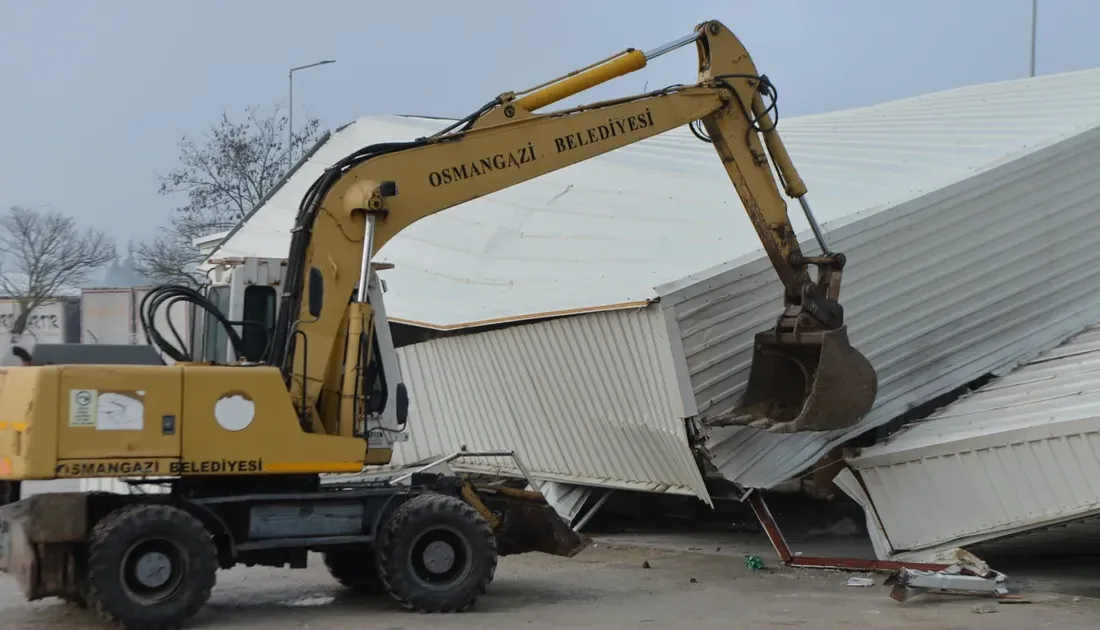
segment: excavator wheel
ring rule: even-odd
[[[461,612],[468,610],[487,589],[494,577],[498,559],[497,545],[492,528],[476,509],[457,497],[434,493],[415,496],[397,508],[383,527],[377,548],[381,580],[387,592],[405,608],[427,613]]]
[[[385,588],[379,576],[379,572],[375,560],[375,553],[369,549],[338,552],[325,552],[324,557],[324,563],[332,577],[344,587],[358,594],[367,595],[373,595],[385,592]]]
[[[155,504],[139,504],[118,508],[98,522],[91,533],[88,547],[86,596],[88,605],[108,622],[132,630],[161,630],[179,627],[199,611],[208,600],[215,582],[218,565],[216,548],[211,536],[202,523],[185,511],[171,506]]]

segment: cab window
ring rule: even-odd
[[[245,355],[250,361],[263,361],[267,357],[269,341],[274,329],[276,314],[276,303],[277,297],[274,287],[253,285],[245,288],[242,322],[242,337]]]
[[[388,396],[388,390],[384,371],[381,359],[381,350],[379,346],[377,334],[374,334],[373,341],[372,355],[366,369],[367,380],[368,386],[365,393],[367,397],[367,413],[380,413],[385,409]]]
[[[204,320],[204,340],[203,355],[205,360],[219,363],[226,362],[228,337],[221,323],[210,313],[206,313]],[[229,286],[216,286],[209,289],[208,298],[216,308],[224,313],[229,312]]]

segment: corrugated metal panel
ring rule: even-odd
[[[1080,289],[1100,282],[1100,267],[1084,264],[1100,246],[1100,129],[1093,129],[912,201],[851,220],[829,231],[833,248],[849,255],[842,292],[852,343],[869,357],[881,377],[876,407],[855,429],[845,432],[778,435],[747,429],[724,429],[713,432],[709,448],[716,464],[728,478],[752,487],[771,487],[802,471],[845,437],[886,422],[916,405],[1049,347],[1100,318],[1100,296]],[[780,285],[764,259],[743,259],[660,289],[668,319],[677,321],[699,412],[720,413],[729,410],[745,387],[753,333],[771,326],[780,310]]]
[[[0,365],[10,364],[15,365],[19,363],[10,354],[11,346],[17,345],[33,352],[33,348],[39,343],[65,343],[66,319],[66,308],[63,302],[53,302],[41,305],[33,311],[27,326],[21,335],[11,335],[11,327],[19,313],[19,307],[15,301],[7,299],[0,299]]]
[[[81,297],[81,343],[104,344],[133,344],[137,330],[130,289],[98,289],[83,291]]]
[[[132,344],[143,345],[147,343],[140,319],[141,300],[147,295],[152,287],[133,287],[134,288],[87,289],[82,292],[81,305],[82,343],[101,344]],[[171,342],[176,343],[169,325],[169,319],[186,345],[190,341],[190,308],[183,302],[160,308],[152,325]],[[170,357],[164,356],[165,361],[171,362]]]
[[[22,498],[39,494],[65,492],[76,492],[82,490],[81,480],[73,479],[58,479],[54,480],[28,480],[22,482],[20,490]]]
[[[909,426],[880,445],[866,449],[849,463],[863,481],[883,528],[895,551],[928,550],[963,545],[1100,514],[1100,385],[1100,328],[1093,328],[939,412],[926,421]]]
[[[550,481],[542,484],[541,490],[549,505],[564,519],[566,523],[573,524],[594,490],[590,487]],[[610,489],[603,492],[611,492]]]
[[[170,489],[166,486],[147,485],[139,486],[134,486],[125,482],[121,479],[113,478],[84,478],[79,480],[79,490],[83,492],[107,492],[119,494],[160,494],[167,493]]]
[[[397,265],[383,274],[391,287],[386,304],[392,319],[455,328],[485,321],[608,307],[654,298],[654,288],[759,250],[759,243],[713,150],[682,128],[464,204],[414,224],[382,249],[379,258]],[[967,178],[1004,161],[1100,123],[1100,71],[1087,71],[967,88],[865,108],[783,120],[778,125],[810,190],[815,211],[828,230],[863,213],[892,207]],[[416,138],[444,127],[448,121],[406,117],[365,117],[336,132],[300,170],[213,255],[285,257],[292,221],[304,192],[325,167],[366,144]],[[797,230],[807,229],[797,209],[791,215]]]
[[[398,445],[394,463],[409,463],[455,452],[464,446],[469,450],[510,449],[517,451],[537,478],[576,484],[691,494],[709,500],[698,468],[690,453],[665,325],[657,308],[647,308],[558,319],[472,335],[448,337],[398,349],[411,400],[409,441]],[[516,473],[509,460],[488,459],[479,461],[463,460],[468,465]]]
[[[30,343],[64,343],[65,319],[65,310],[63,302],[49,302],[34,309],[29,317],[22,336],[27,337]],[[7,338],[11,336],[11,329],[20,312],[17,301],[6,299],[0,299],[0,338]]]

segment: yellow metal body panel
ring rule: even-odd
[[[174,421],[182,415],[182,368],[122,365],[87,366],[86,365],[59,366],[58,414],[57,421],[58,441],[57,456],[59,460],[71,460],[105,458],[179,458],[181,444],[179,430],[163,431],[162,419],[166,417]]]
[[[162,366],[111,366],[71,365],[0,369],[0,470],[0,479],[49,479],[63,477],[157,477],[172,476],[359,472],[362,468],[367,445],[363,438],[304,433],[278,369],[266,367],[186,365]]]
[[[184,368],[183,389],[184,400],[182,474],[330,473],[360,471],[366,451],[365,439],[303,432],[279,370],[269,367],[213,366],[193,365]],[[254,409],[252,420],[247,421],[250,407]],[[238,430],[232,430],[247,422],[247,426]]]
[[[0,479],[51,479],[55,473],[58,438],[58,398],[60,367],[0,367]]]

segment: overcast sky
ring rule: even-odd
[[[688,33],[697,22],[719,18],[743,40],[761,70],[778,86],[781,117],[861,106],[965,85],[1024,77],[1029,72],[1031,0],[556,0],[552,2],[501,1],[261,0],[0,0],[0,207],[48,205],[108,228],[119,239],[146,237],[165,221],[173,203],[157,194],[156,175],[173,167],[181,135],[202,135],[224,111],[238,118],[249,104],[265,107],[287,102],[287,69],[327,58],[338,63],[295,73],[295,117],[317,116],[330,129],[372,113],[462,116],[503,91],[525,88],[629,47],[647,49]],[[1097,0],[1039,0],[1037,73],[1045,74],[1100,67],[1100,48],[1093,39],[1100,10]],[[592,91],[592,100],[695,79],[695,51],[689,47],[655,61],[649,68]]]

